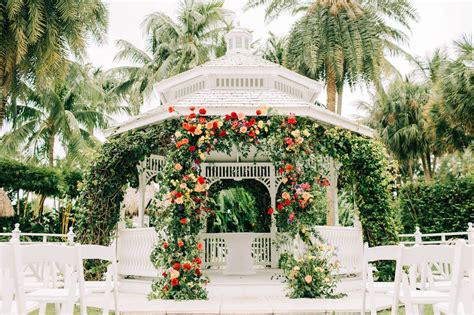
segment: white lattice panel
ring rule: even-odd
[[[119,274],[124,275],[150,277],[155,277],[158,275],[158,271],[151,262],[150,257],[153,250],[160,238],[154,228],[135,228],[131,229],[124,229],[119,231],[118,242],[118,250],[117,254],[119,263]]]

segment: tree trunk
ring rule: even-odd
[[[423,171],[424,172],[424,176],[426,181],[429,182],[431,181],[431,176],[428,163],[426,160],[426,157],[422,156],[421,158]]]
[[[340,84],[337,89],[337,114],[341,115],[342,113],[342,109],[343,91],[343,84]]]
[[[55,134],[52,128],[51,127],[51,132],[50,137],[48,141],[48,158],[49,166],[52,167],[54,166],[54,154],[55,138]]]
[[[332,64],[328,64],[327,69],[327,109],[331,111],[331,112],[335,112],[336,110],[336,74]]]
[[[6,97],[3,92],[1,92],[0,93],[0,131],[3,127],[3,123],[5,118],[6,104]],[[3,88],[0,88],[2,91],[3,91]]]

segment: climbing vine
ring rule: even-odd
[[[241,154],[247,155],[253,147],[266,154],[274,164],[281,178],[276,209],[269,208],[266,214],[276,216],[279,227],[308,241],[312,228],[302,220],[313,199],[314,190],[324,190],[330,183],[323,172],[315,166],[318,156],[331,156],[344,164],[340,171],[347,185],[354,188],[358,197],[356,201],[366,240],[372,245],[396,242],[396,214],[390,206],[389,179],[387,172],[387,164],[381,146],[372,140],[336,128],[326,129],[310,119],[292,116],[267,115],[265,108],[258,109],[254,116],[249,117],[233,112],[221,117],[207,117],[205,109],[190,108],[190,112],[178,119],[144,130],[128,132],[111,139],[106,143],[86,174],[81,199],[81,209],[78,221],[79,240],[84,242],[108,244],[113,236],[119,217],[120,204],[123,199],[124,186],[128,183],[136,184],[136,164],[146,156],[153,153],[163,154],[166,158],[165,166],[158,178],[162,188],[160,193],[165,206],[165,233],[167,237],[153,250],[152,261],[163,273],[153,285],[152,298],[179,299],[203,299],[207,297],[205,286],[207,280],[201,273],[201,254],[202,246],[198,238],[208,207],[208,186],[200,171],[201,164],[212,151],[229,153],[236,146]]]

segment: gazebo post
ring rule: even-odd
[[[138,168],[139,172],[139,182],[138,193],[139,197],[138,208],[138,217],[139,227],[143,227],[144,225],[145,200],[146,182],[145,171],[146,163],[147,162],[143,161]]]
[[[337,170],[338,168],[337,162],[331,157],[328,158],[329,174],[329,180],[330,184],[327,188],[327,201],[328,205],[327,224],[329,226],[335,226],[339,225],[338,202],[337,194],[338,190],[337,188],[338,174]]]
[[[276,242],[277,232],[276,220],[274,214],[271,217],[271,226],[270,230],[271,236],[271,268],[278,268],[278,252],[276,246],[272,243]],[[277,186],[275,172],[275,167],[273,167],[271,172],[270,181],[270,189],[269,189],[271,200],[271,206],[276,212],[276,202]]]

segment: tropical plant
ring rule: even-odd
[[[261,53],[263,58],[270,61],[278,64],[283,65],[284,53],[285,53],[287,38],[285,37],[278,37],[273,33],[269,31],[269,36],[266,41],[264,47],[260,48]]]
[[[12,0],[0,2],[0,129],[3,125],[7,102],[13,102],[17,94],[15,83],[22,79],[33,81],[38,84],[49,80],[45,77],[51,74],[57,75],[66,74],[65,60],[72,54],[79,57],[84,54],[87,41],[91,37],[99,41],[103,39],[107,24],[107,9],[100,0],[86,0],[82,1],[68,0],[42,0],[34,1]]]
[[[22,150],[28,158],[40,160],[44,159],[53,167],[57,140],[61,145],[62,149],[66,151],[66,155],[76,159],[85,159],[88,147],[95,146],[97,142],[93,133],[96,128],[104,128],[108,126],[111,119],[104,111],[108,110],[115,111],[116,108],[106,105],[108,100],[103,89],[94,78],[90,68],[82,66],[76,63],[69,62],[67,66],[67,76],[63,79],[59,79],[44,87],[33,89],[23,84],[24,94],[14,113],[8,113],[13,122],[12,130],[2,137],[1,142],[6,151]]]
[[[226,52],[222,35],[232,26],[225,21],[228,11],[223,8],[224,2],[219,0],[205,1],[181,0],[176,20],[162,12],[155,12],[147,16],[143,23],[146,36],[146,51],[139,49],[129,42],[124,40],[120,40],[116,43],[120,49],[114,59],[118,61],[130,61],[134,64],[113,69],[111,73],[120,79],[122,83],[115,89],[118,93],[125,96],[127,100],[134,106],[134,112],[139,113],[139,106],[143,104],[143,99],[150,95],[154,84],[163,79],[182,72],[206,62],[212,57],[221,55]]]
[[[410,22],[416,19],[416,12],[407,0],[388,1],[382,0],[349,1],[345,0],[320,0],[314,1],[282,0],[250,0],[247,4],[247,8],[266,5],[266,16],[272,18],[284,11],[295,13],[303,12],[304,16],[295,23],[288,38],[288,49],[285,63],[288,67],[296,70],[303,74],[326,83],[327,95],[327,107],[330,111],[341,113],[343,88],[346,83],[351,87],[360,82],[374,83],[377,90],[382,91],[381,76],[386,69],[393,68],[384,56],[385,51],[397,54],[406,54],[397,45],[406,42],[407,36],[403,31],[390,26],[387,20],[394,21],[408,30]]]

